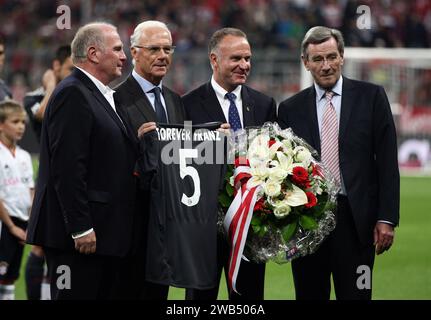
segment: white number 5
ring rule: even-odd
[[[187,206],[191,207],[196,205],[199,201],[201,193],[200,183],[200,179],[198,171],[194,168],[186,165],[186,158],[198,158],[198,153],[196,149],[179,149],[180,171],[180,176],[183,180],[186,176],[190,176],[192,178],[194,187],[194,191],[193,195],[189,197],[183,193],[182,196],[181,202]]]

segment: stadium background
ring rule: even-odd
[[[362,0],[238,0],[234,1],[200,0],[94,1],[76,0],[62,1],[0,0],[0,34],[6,39],[6,56],[4,69],[0,77],[10,85],[15,99],[21,102],[25,93],[39,87],[42,75],[49,64],[58,45],[69,43],[79,26],[89,21],[100,20],[108,21],[117,26],[129,59],[123,78],[130,72],[129,36],[138,22],[150,19],[162,20],[169,25],[176,46],[172,66],[165,83],[181,95],[208,80],[211,72],[206,51],[207,41],[214,30],[226,26],[238,27],[247,33],[253,50],[252,67],[249,85],[275,98],[277,103],[297,92],[306,81],[300,63],[300,41],[310,26],[323,25],[340,29],[344,34],[347,47],[351,47],[351,56],[345,55],[346,65],[344,69],[347,76],[371,81],[383,85],[388,93],[397,126],[400,150],[401,186],[401,226],[397,231],[395,244],[389,253],[377,258],[374,281],[374,299],[431,299],[431,207],[429,200],[431,193],[431,58],[431,0]],[[290,266],[269,264],[266,285],[266,299],[293,299],[293,293]],[[56,11],[59,5],[68,5],[71,13],[71,28],[60,30],[57,26],[57,20],[61,14]],[[20,144],[37,157],[38,145],[30,128]],[[358,20],[364,12],[356,10],[362,5],[368,5],[372,27],[364,29],[358,28]],[[182,290],[171,290],[170,298],[183,299]],[[26,298],[20,279],[17,298]],[[226,298],[224,287],[220,291],[220,298]],[[363,52],[360,48],[379,48]]]

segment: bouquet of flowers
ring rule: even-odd
[[[302,139],[295,135],[290,128],[282,131],[276,123],[266,123],[262,128],[250,128],[236,132],[230,139],[229,155],[230,163],[227,170],[225,188],[219,196],[220,208],[219,225],[223,227],[231,246],[229,269],[229,285],[234,291],[236,277],[242,258],[258,262],[274,261],[278,263],[284,263],[301,256],[313,253],[330,232],[335,228],[336,195],[340,186],[321,163],[316,160],[317,152]]]

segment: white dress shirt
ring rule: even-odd
[[[155,93],[150,91],[154,89],[156,86],[147,80],[140,75],[134,70],[133,69],[132,74],[132,75],[141,87],[143,91],[152,105],[154,111],[156,111],[155,108]],[[169,122],[168,114],[165,101],[163,95],[162,84],[162,80],[157,86],[158,87],[159,87],[161,92],[160,97],[161,102],[166,114],[167,120]]]
[[[211,84],[216,94],[216,96],[223,111],[226,120],[229,122],[229,112],[230,102],[225,96],[228,91],[227,91],[223,88],[215,81],[214,77],[212,77],[211,80]],[[242,87],[243,86],[239,85],[231,92],[236,95],[235,104],[237,108],[239,115],[241,123],[242,128],[244,128],[242,101],[241,93]]]

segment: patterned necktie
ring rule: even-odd
[[[226,93],[225,97],[230,101],[229,112],[228,114],[229,118],[228,120],[232,130],[235,131],[242,128],[240,118],[235,102],[236,96],[235,94],[230,92],[231,93]]]
[[[155,108],[157,118],[157,122],[162,123],[168,123],[167,118],[165,110],[161,102],[160,95],[161,91],[159,87],[155,86],[150,92],[153,92],[155,96],[154,106]]]
[[[337,181],[340,182],[339,155],[339,151],[338,138],[339,136],[337,115],[334,107],[331,101],[334,94],[332,91],[327,91],[325,94],[327,102],[326,103],[323,118],[321,137],[321,151],[322,161],[326,166],[332,174]]]

